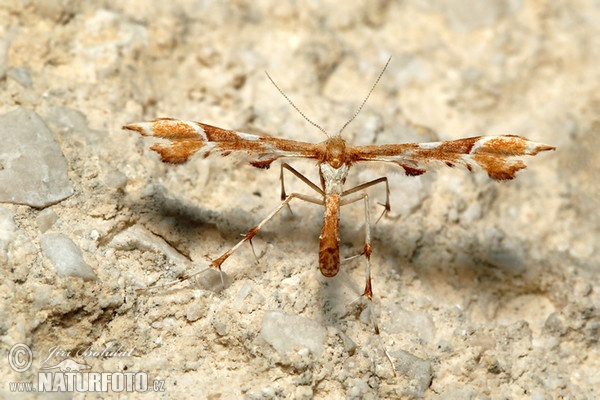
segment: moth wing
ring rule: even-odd
[[[516,172],[527,167],[523,161],[514,157],[529,155],[533,156],[543,151],[554,150],[554,147],[531,141],[515,135],[504,135],[502,136],[480,136],[451,141],[419,143],[396,144],[372,146],[353,146],[349,150],[353,162],[368,161],[377,161],[393,163],[402,167],[407,175],[416,176],[442,165],[453,167],[457,165],[464,165],[470,172],[476,167],[484,169],[493,180],[509,180],[515,178]]]
[[[201,123],[167,118],[162,118],[146,122],[130,124],[122,128],[137,132],[144,136],[151,136],[166,140],[166,143],[157,143],[150,147],[154,151],[159,154],[163,162],[178,164],[186,162],[191,157],[197,153],[205,157],[217,154],[223,156],[237,153],[245,155],[250,164],[259,168],[269,168],[272,162],[279,158],[287,157],[318,158],[319,145],[303,142],[249,134],[220,128]]]

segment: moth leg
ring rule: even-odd
[[[375,333],[378,337],[385,355],[391,365],[394,376],[396,376],[396,372],[394,363],[390,354],[385,346],[381,337],[376,315],[373,306],[372,299],[373,295],[371,275],[371,265],[370,258],[372,250],[371,242],[370,221],[369,205],[367,193],[362,193],[361,197],[350,198],[347,204],[364,199],[365,219],[365,242],[363,251],[361,255],[364,255],[366,260],[365,285],[363,296],[368,299],[369,314]],[[387,185],[387,179],[383,178],[378,179],[379,183],[385,179]],[[373,181],[375,185],[378,182]]]
[[[364,190],[368,188],[376,185],[383,182],[386,186],[386,200],[385,204],[377,202],[384,207],[383,211],[376,221],[376,223],[385,215],[386,215],[391,211],[390,200],[390,192],[389,185],[387,177],[381,177],[374,180],[370,181],[349,189],[345,191],[341,194],[342,198],[340,205],[342,206],[354,203],[363,199],[364,193],[362,193],[356,196],[349,196],[359,191]],[[344,259],[343,262],[347,262],[356,258],[361,257],[364,253],[364,251],[361,253]]]
[[[372,300],[373,291],[372,293],[371,271],[370,258],[372,249],[371,245],[370,222],[370,216],[368,204],[368,195],[365,191],[357,196],[349,196],[351,195],[368,188],[381,183],[385,183],[386,189],[386,202],[384,205],[384,210],[380,217],[376,220],[378,221],[387,213],[391,210],[390,201],[390,194],[389,185],[387,177],[381,177],[374,180],[367,182],[344,191],[341,195],[343,199],[341,205],[350,204],[364,199],[365,213],[365,243],[363,251],[360,255],[364,255],[366,259],[366,279],[365,288],[363,294],[367,299]],[[376,331],[378,334],[379,328],[373,316],[373,323]]]
[[[166,288],[188,280],[208,271],[214,270],[208,266],[206,267],[200,270],[190,274],[186,274],[178,277],[173,281],[158,285],[153,285],[146,288],[136,289],[136,292],[144,292],[156,289]],[[224,279],[221,273],[221,283],[224,287]]]
[[[220,272],[222,263],[230,256],[244,243],[251,240],[268,221],[272,218],[283,208],[289,205],[290,201],[296,198],[302,200],[312,203],[322,205],[324,200],[320,199],[314,198],[313,197],[298,193],[291,193],[282,201],[278,207],[277,207],[261,221],[255,226],[249,230],[242,240],[241,240],[231,248],[217,258],[211,261],[210,266],[219,270]]]
[[[368,202],[368,194],[364,192],[357,196],[352,196],[342,201],[341,205],[347,205],[362,200],[364,201],[365,215],[365,244],[362,253],[356,256],[351,257],[351,259],[364,255],[366,260],[366,272],[365,270],[366,277],[365,288],[363,294],[369,301],[372,301],[373,291],[372,293],[371,270],[370,258],[372,250],[371,242],[370,221],[370,216]],[[374,318],[374,314],[372,313],[372,320],[376,333],[379,334],[379,328]],[[384,178],[379,178],[376,183],[369,182],[370,186],[383,181]],[[355,192],[355,188],[351,188],[347,194]],[[364,188],[364,185],[358,186]]]
[[[386,200],[385,204],[377,202],[384,207],[384,211],[381,214],[376,221],[376,223],[385,215],[386,215],[391,211],[390,198],[390,192],[389,185],[387,177],[381,177],[376,179],[362,184],[347,190],[342,193],[342,197],[352,194],[378,184],[384,182],[386,187]],[[342,205],[349,204],[359,200],[361,198],[355,198],[347,202],[342,201]]]
[[[254,256],[258,259],[254,250],[251,240],[267,222],[277,214],[280,210],[291,202],[294,198],[316,204],[322,205],[324,200],[297,193],[292,193],[283,200],[278,207],[274,209],[271,213],[254,227],[248,231],[244,238],[219,257],[213,260],[208,266],[197,272],[184,275],[171,282],[161,285],[157,285],[144,289],[138,289],[141,291],[171,286],[188,280],[207,271],[217,269],[220,273],[221,283],[224,287],[224,280],[221,268],[221,264],[246,241],[250,242]]]
[[[365,288],[363,294],[367,299],[372,300],[372,296],[371,269],[370,258],[372,250],[371,242],[370,221],[370,216],[368,200],[368,193],[363,193],[358,197],[349,198],[348,201],[342,204],[345,205],[362,200],[364,201],[365,215],[365,244],[362,253],[356,256],[351,257],[351,259],[364,255],[366,260],[366,279]],[[378,328],[375,324],[376,331],[378,332]]]
[[[283,201],[288,197],[285,190],[284,177],[284,169],[286,169],[293,174],[312,189],[318,192],[323,198],[325,195],[324,191],[319,187],[302,174],[292,167],[287,163],[282,163],[280,166],[280,171],[281,193],[281,200]],[[291,208],[288,203],[288,208],[290,212],[293,215]]]

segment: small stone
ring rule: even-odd
[[[41,238],[42,251],[45,256],[50,259],[54,266],[58,275],[62,277],[78,277],[87,280],[97,280],[98,278],[90,266],[84,261],[82,252],[71,239],[62,234],[52,233],[54,234],[44,234]]]
[[[194,322],[198,320],[203,317],[205,313],[205,309],[200,304],[196,303],[191,303],[187,308],[185,314],[186,319],[190,322]]]
[[[154,251],[165,255],[170,262],[184,269],[188,272],[198,273],[198,278],[194,281],[203,289],[215,292],[219,292],[231,284],[231,278],[225,273],[207,265],[199,265],[193,264],[184,256],[163,239],[156,235],[140,224],[135,224],[115,236],[108,245],[114,248],[121,250],[131,250]]]
[[[406,394],[417,397],[423,397],[425,391],[431,384],[433,376],[431,361],[419,358],[410,353],[400,350],[390,353],[390,355],[394,361],[394,365],[397,372],[407,377],[411,382],[410,387],[406,388]]]
[[[261,334],[264,340],[268,343],[281,355],[289,355],[303,348],[308,348],[314,356],[318,356],[323,352],[326,335],[325,328],[316,322],[307,318],[301,316],[285,314],[278,311],[270,311],[265,313],[263,320]]]
[[[309,386],[301,386],[297,387],[294,393],[294,399],[303,400],[309,400],[314,398],[314,394],[312,388]]]
[[[354,354],[358,346],[357,345],[350,337],[343,332],[342,331],[338,331],[337,333],[338,337],[342,340],[344,351],[349,354]]]
[[[213,328],[214,328],[216,333],[220,336],[224,336],[228,334],[229,330],[227,324],[221,321],[214,319],[212,321]]]
[[[3,207],[0,207],[0,251],[5,251],[8,249],[8,245],[15,239],[17,227],[14,221],[14,214],[9,210]]]
[[[51,208],[48,208],[43,210],[39,213],[37,217],[37,221],[38,227],[41,233],[45,233],[45,232],[52,227],[59,217]]]
[[[466,2],[459,0],[441,0],[438,5],[445,16],[451,28],[460,31],[467,31],[495,24],[502,17],[515,11],[515,9],[519,6],[503,0],[491,0],[480,2]]]
[[[172,262],[178,264],[186,264],[190,262],[187,259],[164,240],[151,232],[143,226],[139,224],[135,224],[115,236],[109,244],[111,247],[122,250],[131,250],[135,249],[144,250],[157,251],[163,254]]]
[[[25,88],[31,88],[33,85],[32,81],[31,72],[29,68],[25,67],[20,67],[16,68],[12,68],[8,71],[7,75],[12,79],[19,83],[19,84]]]
[[[485,251],[482,257],[486,262],[510,274],[517,275],[524,273],[526,269],[525,254],[526,254],[525,249],[522,244],[515,240],[509,238],[505,238],[488,243]]]
[[[365,396],[371,389],[368,384],[365,380],[357,379],[353,379],[348,390],[347,395],[347,399],[361,399],[365,398]]]
[[[102,178],[103,181],[106,186],[112,189],[118,189],[116,190],[122,189],[126,186],[127,182],[127,176],[120,171],[116,170],[110,170],[103,175]]]
[[[7,72],[8,56],[8,51],[9,45],[8,40],[3,38],[4,39],[0,39],[0,80],[3,80],[5,77]]]
[[[43,120],[33,111],[20,108],[12,112],[0,116],[0,141],[2,145],[0,149],[0,202],[16,203],[41,208],[57,203],[73,194],[73,189],[68,181],[67,172],[67,163],[58,145]]]

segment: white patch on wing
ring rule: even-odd
[[[425,143],[418,143],[419,148],[427,150],[429,150],[437,148],[442,143],[440,142],[429,142]]]
[[[254,141],[259,140],[260,136],[245,133],[241,132],[236,132],[236,133],[241,139],[246,140]]]
[[[203,141],[208,142],[208,139],[205,130],[199,125],[195,123],[187,122],[186,123],[187,125],[191,127],[201,136]]]
[[[475,154],[479,148],[492,139],[496,139],[499,137],[497,136],[486,136],[482,137],[474,143],[469,154]]]

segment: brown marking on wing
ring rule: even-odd
[[[423,174],[427,171],[426,170],[412,167],[407,165],[402,164],[398,164],[404,169],[406,175],[411,176],[418,176]]]
[[[443,155],[448,153],[453,154],[469,154],[476,142],[480,140],[481,136],[473,137],[449,141],[441,142],[440,146],[431,150],[438,156],[435,158],[444,159]]]
[[[527,154],[527,139],[525,139],[515,135],[505,135],[503,136],[489,138],[477,148],[476,153],[498,154],[506,156],[519,155]],[[537,154],[537,150],[536,152],[532,154]]]
[[[338,273],[340,266],[339,244],[340,242],[340,217],[339,213],[340,207],[340,196],[336,194],[326,196],[325,212],[322,230],[320,235],[319,256],[319,268],[324,277],[333,277]]]
[[[367,146],[353,146],[349,148],[350,158],[354,161],[365,161],[389,158],[389,161],[397,163],[403,167],[409,163],[413,164],[413,169],[421,170],[417,165],[423,165],[430,161],[440,161],[454,163],[459,162],[461,154],[469,154],[475,144],[481,137],[473,137],[453,141],[432,143],[433,147],[425,148],[420,144],[416,143],[375,145]],[[397,160],[392,159],[397,156]]]
[[[205,142],[193,140],[180,140],[171,142],[169,145],[155,144],[149,148],[160,155],[162,161],[167,163],[180,164],[187,162],[189,158],[205,146]]]
[[[509,158],[514,156],[529,155],[535,155],[542,151],[554,150],[554,147],[543,144],[532,142],[524,138],[514,135],[506,135],[495,137],[483,138],[481,144],[471,152],[472,158],[477,164],[487,172],[490,178],[497,180],[507,180],[514,179],[518,171],[526,168],[526,164],[522,161]]]
[[[469,171],[473,171],[473,165],[478,165],[487,172],[491,179],[502,180],[513,179],[517,171],[527,167],[522,161],[513,159],[510,157],[525,155],[535,155],[540,152],[556,149],[551,146],[533,142],[521,137],[513,135],[483,137],[479,136],[451,141],[419,144],[415,143],[392,145],[348,147],[349,158],[352,162],[376,160],[395,163],[402,167],[407,175],[419,175],[427,171],[427,167],[437,162],[452,167],[456,165],[464,165]]]
[[[152,136],[172,140],[195,140],[204,141],[203,137],[200,135],[194,127],[183,121],[170,118],[152,119]],[[145,136],[148,136],[148,134],[141,133]]]
[[[474,137],[444,142],[440,142],[438,146],[431,148],[424,148],[418,145],[414,148],[416,159],[422,163],[426,163],[430,160],[444,162],[446,165],[453,166],[458,163],[461,163],[462,155],[468,154],[472,151],[473,147],[481,138],[480,136]]]
[[[198,136],[196,132],[183,122],[170,118],[159,118],[146,123],[125,125],[121,128],[125,129],[135,131],[144,136],[152,136],[170,139],[176,138],[177,139],[184,139]],[[151,124],[151,129],[147,129],[147,124]]]
[[[270,166],[276,159],[277,158],[272,158],[270,159],[263,160],[257,161],[250,161],[249,164],[257,168],[266,169],[270,168]]]
[[[248,162],[252,165],[259,168],[268,168],[272,162],[281,157],[298,157],[320,159],[325,158],[326,147],[322,144],[315,144],[269,137],[244,134],[231,130],[222,129],[208,124],[184,121],[168,118],[163,118],[144,123],[125,125],[124,129],[135,131],[145,136],[152,136],[168,140],[168,143],[154,145],[150,148],[160,154],[162,161],[170,163],[184,163],[193,155],[199,153],[206,157],[212,154],[218,154],[225,156],[235,153],[245,153],[248,157]]]
[[[519,160],[512,160],[508,162],[506,158],[485,154],[476,154],[473,158],[479,165],[482,168],[487,172],[489,177],[496,180],[510,180],[515,178],[518,171],[522,169],[526,168],[526,164]]]
[[[196,122],[204,131],[209,142],[237,142],[241,141],[241,140],[236,131],[224,129],[210,125]]]
[[[299,156],[310,158],[317,158],[319,155],[320,146],[310,143],[302,142],[263,136],[255,136],[256,140],[250,140],[246,139],[237,132],[232,130],[228,130],[201,123],[196,123],[205,130],[208,142],[215,142],[215,148],[221,151],[221,153],[227,152],[227,154],[234,151],[239,151],[254,154],[268,153],[276,150],[277,151],[295,153]]]
[[[352,163],[362,161],[367,161],[383,157],[392,157],[418,150],[418,144],[414,143],[407,143],[403,144],[388,144],[378,145],[356,146],[347,146],[348,160]]]
[[[169,140],[169,144],[155,144],[150,148],[159,154],[163,162],[178,164],[186,162],[189,158],[205,146],[206,143],[203,137],[194,127],[185,122],[168,118],[154,119],[148,123],[125,125],[124,129],[135,131],[144,136],[152,136]]]

